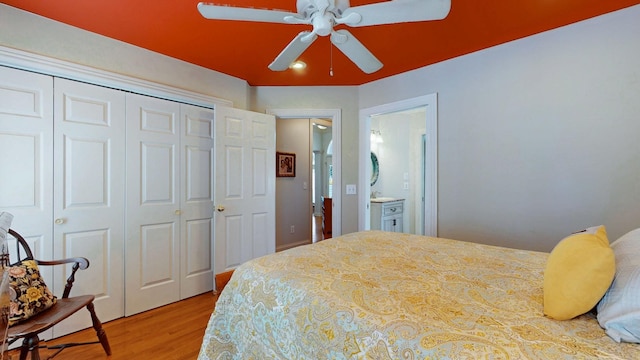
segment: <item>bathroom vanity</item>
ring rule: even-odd
[[[371,217],[370,226],[371,230],[381,230],[395,232],[403,232],[403,215],[404,199],[379,197],[381,198],[371,198],[371,209],[370,213]]]

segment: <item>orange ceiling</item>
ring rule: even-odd
[[[452,0],[451,11],[445,20],[427,22],[383,25],[348,29],[384,64],[382,69],[372,74],[365,74],[336,49],[331,47],[328,37],[320,37],[299,57],[309,66],[303,71],[272,72],[267,67],[286,45],[301,31],[311,29],[309,25],[299,25],[206,20],[200,15],[196,7],[198,0],[158,0],[154,1],[110,0],[106,1],[86,0],[0,0],[5,4],[96,33],[243,79],[253,86],[284,85],[299,86],[326,85],[358,85],[435,63],[458,56],[634,5],[640,4],[639,0]],[[295,0],[215,0],[220,4],[248,7],[280,9],[295,12]],[[351,0],[352,7],[385,0]],[[333,59],[333,77],[328,73]]]

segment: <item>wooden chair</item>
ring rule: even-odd
[[[18,261],[35,260],[39,266],[46,266],[73,263],[71,273],[67,280],[63,294],[52,307],[34,316],[9,327],[8,332],[9,344],[23,338],[20,354],[20,360],[26,360],[28,355],[31,351],[31,360],[40,360],[39,347],[45,347],[51,349],[59,349],[50,358],[55,356],[67,347],[100,343],[107,355],[111,355],[111,351],[107,336],[95,312],[93,303],[94,295],[84,295],[73,297],[69,297],[77,269],[86,269],[89,265],[88,259],[80,257],[51,261],[36,260],[33,256],[32,252],[24,238],[10,228],[9,233],[17,239],[16,249]],[[98,341],[82,343],[61,344],[49,347],[40,345],[39,334],[49,329],[78,311],[85,306],[90,314],[93,326],[98,337]]]

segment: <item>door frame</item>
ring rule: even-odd
[[[437,130],[437,93],[426,95],[385,104],[359,110],[359,141],[360,145],[359,158],[359,164],[364,164],[359,169],[359,186],[361,190],[358,196],[359,205],[358,218],[358,227],[360,231],[370,229],[370,166],[365,166],[370,163],[370,146],[371,116],[402,111],[424,106],[426,110],[426,149],[427,155],[425,159],[425,215],[424,224],[426,236],[437,236]]]
[[[341,170],[341,109],[267,109],[265,113],[273,115],[278,119],[320,118],[330,118],[332,121],[332,130],[333,152],[332,163],[334,171],[333,178],[333,185],[334,189],[332,207],[333,205],[332,222],[332,237],[341,235],[341,195],[342,191]]]

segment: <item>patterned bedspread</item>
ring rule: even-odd
[[[445,239],[376,231],[350,234],[256,259],[239,266],[220,296],[205,333],[199,359],[543,359],[640,359],[640,345],[612,341],[600,327],[594,316],[589,314],[567,321],[557,321],[543,317],[543,271],[548,254],[503,248]]]

